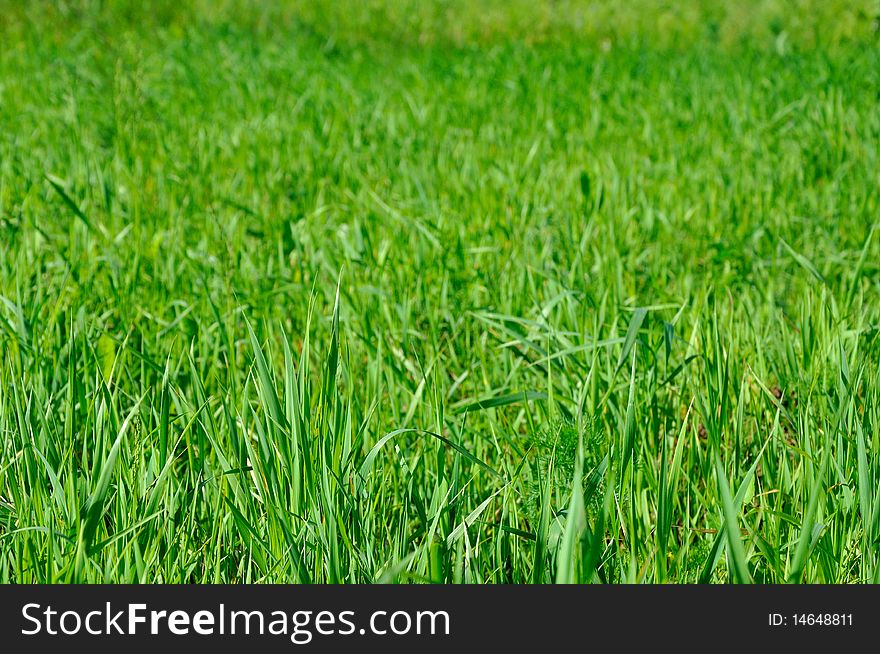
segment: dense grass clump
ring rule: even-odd
[[[484,3],[471,21],[467,3],[366,2],[343,21],[328,18],[330,3],[272,2],[250,11],[241,3],[83,1],[8,6],[0,39],[0,582],[880,582],[880,235],[876,234],[880,207],[880,55],[871,3],[849,3],[833,16],[756,1],[748,21],[725,3],[642,3],[641,24],[605,3]]]

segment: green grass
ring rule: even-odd
[[[257,15],[236,4],[80,2],[4,6],[0,53],[0,582],[861,582],[880,581],[880,180],[880,55],[871,3],[846,3],[834,16],[758,1],[764,23],[712,6],[644,2],[641,22],[613,11],[614,3],[482,3],[468,22],[467,4],[364,2],[335,22],[326,2],[271,2]],[[610,12],[603,28],[564,20],[585,8]]]

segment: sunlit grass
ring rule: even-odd
[[[857,582],[880,581],[880,342],[880,213],[880,55],[871,42],[815,49],[809,40],[720,46],[700,32],[680,48],[647,39],[606,43],[551,36],[532,46],[507,33],[399,42],[341,31],[332,38],[307,21],[250,24],[217,18],[192,27],[162,16],[138,29],[118,4],[104,11],[9,22],[0,61],[0,580],[20,582]]]

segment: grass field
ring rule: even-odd
[[[249,10],[243,2],[0,2],[0,582],[606,582],[880,582],[880,66],[876,2],[631,3],[462,1],[330,3],[276,0]]]

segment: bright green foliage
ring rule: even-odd
[[[33,582],[853,582],[880,581],[880,364],[880,60],[872,2],[639,2],[638,18],[607,2],[363,2],[339,19],[332,3],[274,1],[248,12],[244,2],[0,2],[0,581]]]

